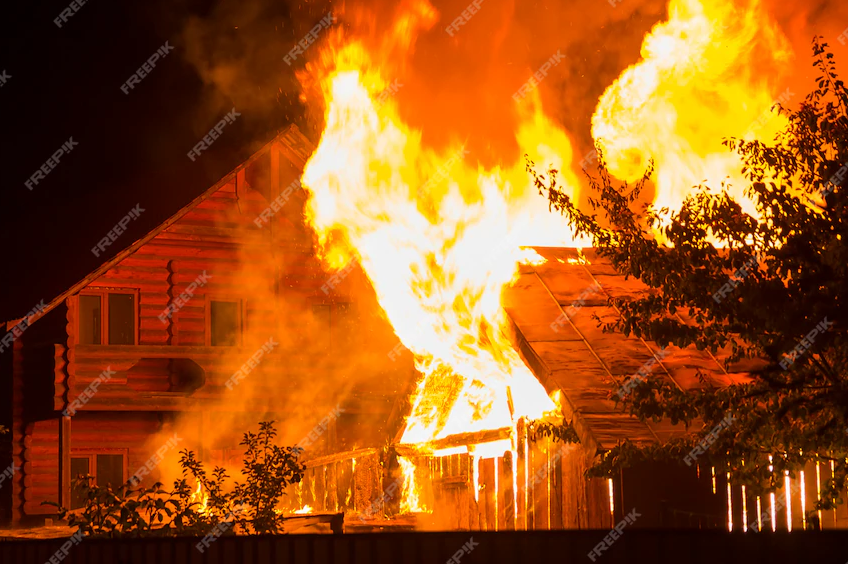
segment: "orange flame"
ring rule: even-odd
[[[742,2],[731,0],[670,0],[668,20],[657,24],[645,38],[641,49],[642,60],[627,69],[602,95],[592,120],[592,134],[604,150],[610,172],[624,181],[634,181],[644,173],[649,159],[653,159],[656,167],[656,207],[677,210],[692,187],[704,182],[715,189],[728,180],[730,193],[747,213],[757,216],[754,204],[743,192],[746,183],[742,175],[740,158],[720,145],[724,136],[769,141],[787,123],[785,118],[769,111],[774,102],[786,103],[792,96],[791,91],[778,95],[776,82],[787,72],[792,53],[787,41],[757,0]]]
[[[194,510],[201,514],[206,514],[210,511],[207,507],[209,497],[207,492],[203,489],[202,484],[198,481],[195,491],[191,495],[189,499],[189,503],[197,503],[200,505]]]
[[[536,193],[519,154],[511,156],[508,165],[486,170],[478,166],[460,143],[444,154],[421,145],[421,134],[401,121],[394,98],[378,104],[375,98],[387,83],[362,45],[354,40],[335,52],[334,66],[320,79],[326,111],[323,135],[303,174],[303,183],[310,191],[306,217],[317,234],[323,260],[332,268],[341,268],[352,256],[357,258],[375,290],[380,304],[403,344],[412,351],[421,375],[402,442],[419,443],[461,432],[507,427],[520,416],[536,418],[556,406],[513,348],[500,298],[502,289],[517,276],[518,263],[542,258],[522,244],[575,244],[574,238]],[[564,171],[572,155],[567,135],[543,114],[537,95],[530,95],[519,108],[523,118],[516,135],[520,147]],[[571,172],[564,179],[577,186]]]

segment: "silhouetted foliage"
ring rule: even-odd
[[[283,532],[283,513],[277,510],[287,486],[301,481],[305,467],[298,460],[299,451],[294,447],[282,447],[271,444],[277,433],[272,422],[261,422],[258,434],[247,432],[240,444],[245,447],[242,472],[245,482],[236,481],[230,488],[226,483],[229,477],[223,467],[215,467],[210,476],[191,450],[181,450],[180,464],[184,477],[175,481],[171,491],[164,490],[160,482],[149,488],[135,488],[130,481],[118,487],[93,485],[93,476],[78,476],[73,486],[80,491],[84,500],[82,510],[72,511],[51,502],[45,503],[59,508],[59,517],[80,530],[84,535],[100,537],[202,535],[215,531],[216,535],[241,533],[250,534],[277,534]],[[194,495],[196,488],[189,485],[189,475],[208,496],[205,505]]]

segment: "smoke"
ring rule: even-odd
[[[391,93],[406,124],[423,132],[421,143],[442,150],[463,142],[483,167],[516,163],[526,150],[514,139],[519,117],[514,95],[553,55],[563,56],[537,86],[544,112],[563,126],[574,144],[575,166],[592,148],[590,121],[601,93],[630,65],[639,60],[643,36],[668,14],[666,0],[584,0],[576,2],[481,0],[470,10],[468,0],[422,0],[283,3],[269,0],[223,0],[207,14],[189,19],[182,35],[188,59],[207,88],[197,114],[220,115],[233,106],[244,113],[298,123],[316,140],[322,129],[320,105],[307,77],[316,70],[324,44],[341,36],[360,39],[380,55],[388,83],[397,85]],[[234,275],[254,303],[265,303],[274,313],[255,323],[248,311],[243,350],[256,351],[273,336],[288,362],[254,371],[205,413],[184,414],[168,429],[209,452],[236,445],[241,434],[265,418],[281,418],[282,442],[292,444],[308,434],[337,405],[360,399],[385,386],[400,388],[396,366],[385,356],[398,343],[386,321],[364,312],[379,310],[370,287],[358,270],[349,276],[349,300],[361,305],[346,331],[361,338],[327,355],[327,330],[311,306],[323,302],[333,308],[333,299],[279,291],[261,281],[298,279],[304,261],[299,254],[282,255],[270,248],[266,256],[253,256],[246,246]],[[777,0],[767,0],[768,10],[796,52],[788,85],[801,95],[814,86],[809,47],[813,34],[823,35],[844,66],[848,50],[838,39],[848,26],[848,4],[826,0],[802,7]],[[384,441],[390,430],[362,414],[350,422],[351,436],[338,439],[342,449]],[[336,31],[322,33],[290,67],[283,58],[330,12],[337,16]],[[249,360],[249,354],[225,362],[233,371]],[[394,36],[390,31],[403,14],[413,14]],[[167,433],[152,440],[154,449],[171,435]],[[315,263],[311,276],[327,277]],[[275,273],[269,277],[256,276],[257,271]],[[220,383],[231,374],[217,374]],[[385,401],[385,396],[374,395],[374,401]]]

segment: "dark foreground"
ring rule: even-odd
[[[75,545],[67,539],[39,540],[11,540],[0,542],[0,563],[125,564],[145,563],[164,564],[204,563],[217,564],[325,563],[342,564],[436,564],[447,563],[466,564],[500,562],[518,564],[531,562],[609,564],[628,562],[652,564],[679,564],[690,563],[721,564],[792,563],[845,564],[848,559],[848,531],[747,534],[715,531],[649,530],[626,531],[605,550],[589,556],[609,532],[609,531],[399,533],[320,535],[284,535],[273,537],[221,537],[204,548],[200,538],[180,538],[109,540],[85,540]]]

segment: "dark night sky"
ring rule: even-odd
[[[245,13],[237,4],[227,7],[202,0],[140,3],[136,5],[90,0],[59,28],[52,22],[67,6],[66,0],[52,0],[41,3],[6,3],[1,10],[0,69],[9,77],[0,90],[0,189],[2,195],[3,273],[0,295],[0,321],[23,315],[43,299],[49,301],[98,265],[148,232],[223,176],[289,123],[301,121],[302,109],[296,99],[294,71],[280,61],[298,32],[285,1],[261,9],[261,13]],[[238,53],[242,38],[268,37],[261,59],[278,61],[276,65],[246,65],[244,83],[251,85],[232,97],[205,83],[196,67],[186,59],[186,30],[191,18],[206,22],[214,20],[214,27],[204,29],[206,42],[201,48],[225,47]],[[242,114],[207,151],[192,163],[185,154],[233,107]],[[89,249],[138,203],[145,211],[99,259]],[[174,47],[127,96],[119,88],[166,40]],[[31,192],[23,183],[71,136],[77,144]],[[299,12],[297,17],[303,25],[310,15]]]
[[[0,232],[2,236],[0,322],[23,316],[42,300],[49,301],[165,220],[252,154],[289,123],[295,123],[315,141],[320,133],[306,123],[294,71],[303,61],[289,67],[282,61],[289,48],[330,10],[332,0],[155,0],[131,3],[88,0],[58,28],[54,21],[69,5],[66,0],[45,0],[41,2],[5,2],[0,9],[0,78],[0,104]],[[567,54],[560,78],[547,81],[543,87],[553,93],[553,116],[578,138],[578,154],[591,150],[589,122],[598,95],[625,67],[637,61],[642,37],[665,13],[667,0],[628,0],[624,2],[539,0],[490,0],[488,9],[465,33],[464,43],[454,44],[440,28],[423,39],[417,63],[425,80],[398,93],[398,99],[418,95],[423,101],[419,124],[434,132],[432,118],[464,119],[485,143],[490,124],[503,122],[511,136],[509,121],[479,102],[492,98],[487,82],[469,83],[480,69],[495,69],[518,78],[515,84],[501,84],[503,101],[526,79],[522,69],[534,69],[561,45]],[[827,0],[797,3],[767,0],[770,13],[789,36],[799,58],[792,80],[801,94],[810,88],[809,42],[814,32],[823,35],[846,61],[848,48],[835,39],[848,25],[848,3]],[[499,25],[498,13],[517,13],[510,20],[526,26],[527,42],[487,60],[485,46]],[[233,107],[242,115],[193,163],[185,155]],[[146,211],[98,258],[90,249],[137,204]],[[69,137],[77,144],[31,192],[24,183]],[[120,88],[166,41],[174,47],[128,95]],[[381,16],[393,13],[394,0],[361,0]],[[460,13],[465,0],[432,0],[446,14]]]

